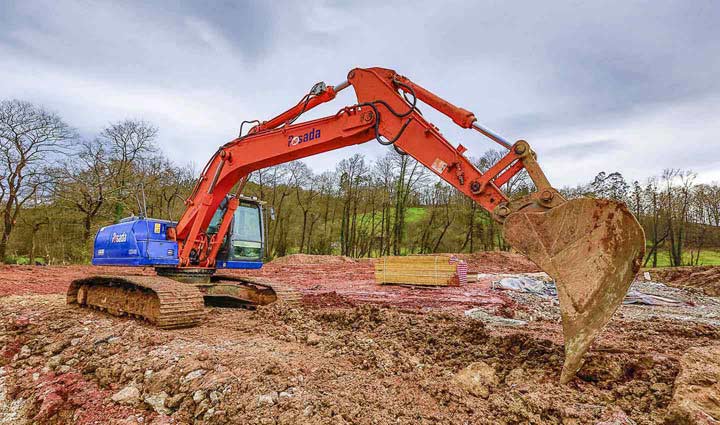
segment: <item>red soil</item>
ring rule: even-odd
[[[478,282],[456,287],[426,287],[380,286],[375,283],[373,272],[373,260],[364,259],[358,260],[336,256],[291,255],[268,263],[260,270],[223,271],[219,273],[249,276],[261,276],[292,285],[302,293],[306,305],[323,306],[345,306],[365,303],[396,306],[412,309],[423,309],[427,308],[460,311],[479,305],[488,305],[502,308],[512,302],[502,294],[492,293],[489,289],[490,278],[482,278]],[[85,265],[75,266],[6,266],[0,266],[0,296],[12,295],[64,293],[72,280],[93,275],[154,274],[153,268],[94,267]],[[491,273],[532,272],[538,271],[536,266],[520,255],[507,253],[491,252],[489,253],[463,254],[458,256],[469,263],[471,272]]]
[[[67,289],[70,281],[81,278],[99,274],[111,275],[134,274],[153,274],[154,270],[150,268],[97,267],[86,265],[62,266],[28,266],[0,265],[0,296],[35,294],[49,294],[64,293]]]
[[[685,286],[701,289],[706,295],[713,296],[720,296],[720,267],[714,266],[687,266],[683,267],[670,267],[651,269],[648,270],[651,275],[653,280],[659,281],[674,286],[682,287]]]

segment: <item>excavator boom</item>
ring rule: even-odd
[[[348,146],[375,140],[384,145],[392,145],[399,154],[410,155],[445,181],[490,212],[495,220],[503,224],[505,237],[512,246],[524,253],[550,275],[557,283],[562,313],[566,358],[561,380],[565,382],[572,378],[582,363],[582,356],[618,307],[636,272],[644,251],[644,236],[641,226],[623,204],[606,200],[583,199],[567,201],[549,182],[536,161],[536,155],[525,140],[512,143],[477,123],[474,113],[452,104],[392,70],[381,68],[355,68],[348,73],[347,80],[335,87],[319,83],[296,105],[269,121],[258,122],[245,134],[221,146],[207,164],[191,195],[186,201],[187,208],[169,237],[178,243],[178,269],[215,269],[219,248],[223,243],[237,205],[236,197],[227,197],[235,186],[241,187],[253,171]],[[467,149],[461,145],[454,146],[424,117],[416,105],[422,102],[447,116],[461,128],[477,130],[509,151],[483,174],[464,154]],[[342,109],[332,116],[299,123],[294,123],[303,113],[336,97],[337,93],[350,87],[354,89],[358,103]],[[536,191],[519,199],[510,199],[500,188],[522,169],[527,171],[535,186]],[[215,234],[206,231],[221,203],[225,211]]]

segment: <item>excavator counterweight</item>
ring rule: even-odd
[[[255,170],[374,140],[393,148],[401,155],[409,155],[485,209],[503,226],[505,239],[549,274],[557,283],[565,342],[566,357],[560,381],[568,382],[582,365],[582,357],[619,306],[637,271],[645,249],[643,229],[622,202],[587,198],[567,200],[551,185],[536,161],[536,154],[524,140],[511,143],[478,123],[474,113],[454,105],[392,70],[381,68],[357,68],[350,71],[347,80],[333,87],[319,82],[295,106],[267,121],[245,121],[255,126],[219,148],[210,159],[186,202],[187,208],[178,222],[137,218],[100,229],[94,246],[93,265],[154,266],[162,277],[94,277],[73,282],[68,293],[68,303],[91,306],[117,314],[137,315],[161,327],[192,326],[201,320],[202,300],[250,306],[279,301],[296,303],[300,296],[290,288],[271,282],[263,282],[213,275],[218,268],[260,268],[263,246],[261,202],[242,197],[242,189],[250,173]],[[419,101],[451,118],[460,127],[477,131],[509,150],[505,156],[483,173],[464,154],[467,148],[452,145],[417,109]],[[326,117],[304,122],[294,123],[304,113],[335,98],[338,92],[353,87],[358,102]],[[512,200],[500,189],[520,171],[525,169],[536,187],[534,193]]]

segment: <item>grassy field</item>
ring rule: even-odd
[[[415,223],[421,220],[425,215],[427,211],[425,207],[407,207],[406,212],[405,219],[407,224]],[[366,220],[368,227],[371,220],[371,214],[362,214],[358,216],[358,222],[363,222],[361,221]],[[375,219],[377,223],[380,219],[380,214],[376,212]],[[394,208],[391,208],[390,212],[391,218],[394,213]]]
[[[25,256],[10,256],[5,259],[4,263],[9,264],[28,265],[32,263],[31,262],[29,257]],[[45,264],[45,259],[41,257],[36,257],[34,262],[31,264],[41,264]]]
[[[426,209],[422,207],[410,207],[406,209],[406,214],[405,218],[407,223],[414,223],[420,221],[424,217],[426,213]]]
[[[411,224],[415,223],[423,219],[427,215],[428,211],[427,207],[408,207],[406,210],[406,223]],[[487,220],[487,218],[478,214],[477,219],[483,221],[483,222]],[[365,215],[363,214],[358,217],[358,221],[362,221]],[[391,218],[394,213],[394,208],[391,208],[390,212]],[[376,220],[379,220],[379,214],[376,214]],[[369,213],[367,220],[370,220]]]
[[[698,265],[707,265],[720,266],[720,250],[701,250]],[[666,267],[670,266],[670,262],[669,253],[666,251],[659,251],[658,254],[658,267]],[[686,253],[684,256],[684,262],[690,262],[690,254]],[[652,260],[648,263],[648,267],[652,266],[651,265]]]

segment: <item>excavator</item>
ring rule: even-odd
[[[268,121],[243,121],[238,137],[219,147],[201,173],[178,222],[136,216],[99,229],[94,242],[92,264],[154,268],[156,275],[95,276],[72,281],[66,297],[69,304],[140,318],[164,329],[194,326],[202,321],[204,305],[255,306],[277,302],[298,303],[299,293],[281,283],[216,274],[217,270],[261,268],[264,246],[263,202],[241,194],[249,175],[256,170],[373,140],[412,157],[482,207],[503,227],[504,238],[516,250],[524,254],[555,280],[558,290],[565,348],[565,358],[560,380],[563,384],[571,380],[582,365],[584,354],[618,308],[640,266],[645,247],[644,230],[623,202],[603,199],[583,198],[567,200],[551,185],[537,162],[537,155],[524,139],[511,143],[478,123],[474,114],[447,101],[391,69],[377,68],[352,68],[345,81],[333,86],[319,82],[294,106]],[[454,147],[420,111],[418,102],[441,112],[462,128],[479,132],[506,150],[503,157],[483,173],[465,156],[466,148],[460,144]],[[327,117],[295,123],[301,115],[322,104],[332,101],[339,92],[352,87],[358,102]],[[536,190],[512,200],[500,188],[521,170],[526,170]],[[243,125],[252,126],[243,134]]]

